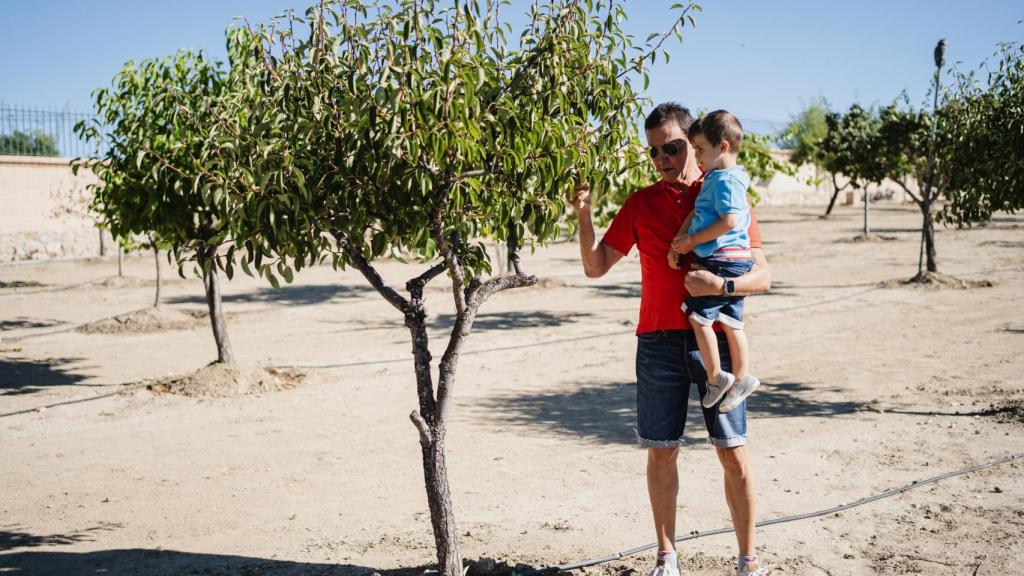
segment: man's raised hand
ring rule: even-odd
[[[578,212],[585,211],[589,212],[591,207],[590,198],[590,188],[589,183],[579,183],[567,196],[567,200],[574,210]]]

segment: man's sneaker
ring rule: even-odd
[[[760,382],[755,376],[747,375],[735,382],[726,395],[719,407],[719,412],[724,413],[729,411],[735,408],[745,399],[760,385]]]
[[[735,377],[730,373],[722,371],[718,375],[717,379],[714,383],[708,382],[706,392],[702,400],[703,407],[710,408],[720,401],[724,395],[728,392],[735,382]]]
[[[680,570],[678,562],[678,557],[666,561],[666,563],[662,565],[658,565],[650,572],[648,576],[680,576]]]
[[[757,570],[751,571],[746,571],[737,566],[736,576],[767,576],[772,573],[772,568],[762,561],[759,561]]]

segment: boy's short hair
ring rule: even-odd
[[[689,109],[675,102],[668,102],[660,104],[646,117],[644,127],[646,131],[658,128],[670,121],[675,121],[682,131],[686,133],[694,121],[694,119]]]
[[[717,110],[701,117],[691,123],[687,131],[688,138],[692,141],[698,134],[702,134],[711,145],[718,146],[724,140],[728,142],[732,151],[738,152],[742,143],[743,129],[739,120],[732,114],[725,110]]]

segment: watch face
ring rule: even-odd
[[[734,280],[726,280],[725,283],[725,290],[727,294],[733,294],[735,290]]]

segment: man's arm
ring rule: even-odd
[[[763,249],[755,248],[751,250],[754,264],[753,268],[747,273],[739,277],[734,278],[735,291],[734,296],[746,296],[770,291],[771,281],[771,275]],[[689,293],[694,296],[706,296],[723,295],[725,280],[695,265],[694,269],[686,275],[685,285]]]
[[[592,278],[601,277],[625,255],[607,245],[596,240],[596,233],[593,225],[590,202],[589,185],[583,184],[573,192],[574,196],[569,200],[579,220],[580,250],[585,276]]]

